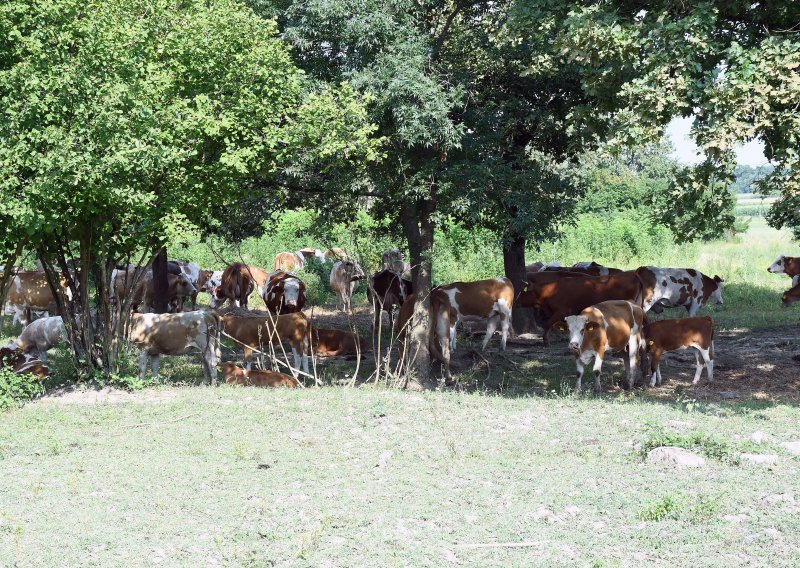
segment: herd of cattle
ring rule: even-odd
[[[309,376],[309,355],[357,355],[371,350],[369,343],[355,333],[314,327],[302,311],[306,304],[306,287],[297,272],[312,258],[333,261],[329,283],[337,298],[338,308],[350,314],[352,295],[362,280],[368,280],[367,293],[374,308],[374,327],[378,330],[385,311],[398,340],[400,357],[404,358],[407,331],[414,324],[415,297],[408,267],[398,249],[384,251],[380,271],[367,278],[359,263],[340,249],[305,249],[277,254],[271,271],[237,262],[220,271],[204,270],[192,262],[168,262],[168,289],[170,313],[152,314],[155,300],[152,271],[129,266],[113,271],[111,301],[120,307],[126,303],[133,309],[128,337],[140,350],[140,373],[143,379],[149,364],[157,377],[160,355],[181,355],[199,348],[206,373],[216,383],[221,338],[228,337],[243,353],[246,370],[229,363],[219,363],[227,383],[297,387],[299,374]],[[633,388],[637,366],[649,377],[651,386],[661,383],[660,362],[663,353],[692,347],[696,352],[695,384],[705,368],[709,382],[713,379],[714,323],[710,317],[697,317],[697,312],[708,302],[722,303],[722,278],[708,276],[696,270],[645,266],[625,271],[586,261],[569,267],[537,263],[528,266],[525,287],[517,291],[509,279],[499,278],[437,286],[430,293],[429,348],[432,356],[443,363],[446,377],[451,379],[450,358],[455,347],[458,323],[475,317],[485,321],[484,350],[499,327],[504,351],[514,307],[530,309],[547,346],[552,328],[565,333],[577,367],[576,389],[581,389],[584,367],[594,359],[595,390],[599,390],[602,365],[606,352],[621,353],[625,362],[628,388]],[[0,362],[20,373],[47,374],[46,352],[66,337],[61,316],[48,317],[57,306],[44,272],[19,270],[13,278],[2,311],[25,325],[18,339],[0,350]],[[800,300],[800,258],[780,256],[767,271],[791,276],[793,287],[782,295],[783,307]],[[291,374],[251,369],[253,355],[266,349],[285,358]],[[646,313],[684,306],[689,317],[647,322]],[[196,299],[200,290],[210,295],[210,310],[196,310]],[[267,310],[248,310],[248,302],[256,291]],[[294,365],[289,365],[283,345],[290,346]],[[191,310],[185,311],[186,301],[191,300]],[[400,308],[396,323],[393,309]],[[31,321],[32,314],[44,316]]]

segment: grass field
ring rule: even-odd
[[[610,361],[604,369],[606,392],[601,396],[571,393],[574,365],[560,342],[543,349],[538,339],[517,341],[503,358],[492,345],[485,363],[470,353],[477,341],[466,334],[459,339],[456,388],[421,394],[398,391],[367,383],[357,388],[338,386],[354,369],[352,361],[320,361],[326,386],[288,391],[205,386],[197,360],[186,356],[162,361],[165,384],[132,392],[117,389],[59,391],[0,416],[0,566],[637,566],[641,565],[682,566],[795,566],[800,545],[800,460],[783,444],[800,441],[798,422],[800,337],[796,310],[779,308],[780,291],[788,288],[788,278],[765,272],[778,253],[795,251],[788,234],[774,231],[755,217],[746,236],[669,250],[647,264],[693,266],[726,279],[725,305],[704,308],[718,323],[716,381],[692,387],[693,357],[687,353],[666,359],[664,387],[626,394],[613,384],[622,374],[621,361]],[[644,460],[648,449],[660,445],[681,445],[706,458],[705,466],[690,470]],[[772,464],[752,464],[742,454],[775,455]],[[66,368],[66,353],[57,349],[52,355],[56,369]],[[364,327],[370,316],[363,306],[355,323]],[[2,341],[17,331],[6,326]],[[360,377],[371,372],[367,360]]]

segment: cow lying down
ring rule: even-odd
[[[325,329],[313,327],[311,334],[313,353],[319,356],[338,356],[359,355],[372,350],[366,340],[354,332],[331,329]]]
[[[39,360],[28,354],[23,353],[21,349],[10,347],[0,348],[0,368],[8,367],[12,369],[15,374],[19,375],[30,374],[42,379],[50,375],[49,370],[47,366]]]
[[[220,364],[225,382],[233,386],[277,387],[298,388],[298,381],[294,378],[285,374],[269,370],[247,370],[237,367],[233,362],[224,362]]]

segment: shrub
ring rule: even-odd
[[[18,375],[8,368],[4,367],[0,369],[0,410],[4,410],[15,407],[20,406],[26,402],[43,393],[43,386],[40,380],[33,375],[29,374]]]

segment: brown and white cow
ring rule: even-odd
[[[199,291],[204,291],[214,271],[203,269],[195,263],[181,260],[168,262],[168,273],[176,275],[185,274],[188,278],[195,288],[195,292],[190,296],[192,304],[191,310],[196,310],[196,302]],[[184,296],[179,297],[179,311],[183,311],[184,307]]]
[[[213,290],[210,300],[210,308],[217,309],[222,306],[226,300],[230,300],[233,306],[246,308],[250,294],[254,291],[255,285],[249,274],[247,266],[241,263],[231,263],[223,272],[220,280],[220,285]]]
[[[113,292],[111,299],[115,301],[123,301],[126,297],[126,293],[131,290],[131,307],[135,312],[141,306],[144,313],[152,312],[155,305],[155,290],[152,270],[148,269],[141,273],[138,283],[132,286],[136,273],[134,268],[116,270],[112,271]],[[182,273],[178,275],[167,273],[168,291],[168,300],[171,306],[181,306],[181,297],[191,297],[196,294],[197,290],[187,275]]]
[[[304,261],[313,258],[317,259],[319,262],[324,263],[326,259],[323,253],[320,249],[310,247],[306,247],[295,251],[295,254],[303,257]]]
[[[466,317],[476,317],[488,319],[482,347],[484,351],[499,324],[501,328],[501,349],[505,350],[511,319],[511,312],[514,299],[514,288],[509,278],[497,278],[471,282],[456,282],[448,285],[435,287],[431,294],[431,313],[434,342],[445,365],[447,377],[451,377],[449,368],[450,352],[456,348],[456,328],[459,322]]]
[[[781,307],[786,308],[790,307],[791,305],[800,300],[800,284],[798,284],[783,293]]]
[[[330,275],[330,283],[331,289],[337,294],[337,307],[346,313],[351,313],[351,302],[352,296],[359,284],[359,281],[363,279],[365,275],[359,264],[353,260],[341,260],[334,263]]]
[[[530,282],[516,300],[519,305],[533,308],[539,324],[543,329],[543,343],[549,345],[549,334],[553,325],[571,315],[578,315],[584,308],[609,300],[625,300],[640,305],[643,291],[642,283],[635,271],[627,271],[604,276],[565,277],[551,282]]]
[[[7,293],[4,312],[12,314],[14,323],[18,321],[23,325],[27,325],[30,320],[29,314],[34,313],[45,316],[58,312],[56,300],[48,283],[45,273],[36,271],[20,271],[13,278]],[[62,288],[66,296],[70,295],[63,281]]]
[[[37,359],[32,355],[24,353],[13,344],[7,347],[0,348],[0,368],[6,367],[10,368],[15,374],[20,375],[29,374],[42,379],[50,375],[48,367],[41,361]]]
[[[387,269],[370,276],[368,284],[368,295],[372,303],[374,316],[373,328],[377,330],[380,324],[381,315],[384,311],[389,315],[390,330],[393,326],[393,307],[401,307],[407,296],[412,293],[412,283],[402,278],[400,273]]]
[[[273,264],[273,270],[276,271],[295,272],[303,269],[305,263],[303,255],[293,252],[281,252],[276,255]]]
[[[698,383],[702,370],[706,369],[708,382],[713,381],[713,358],[714,322],[712,318],[705,316],[662,320],[648,323],[644,328],[645,345],[650,358],[651,387],[661,383],[660,360],[664,353],[691,347],[695,349],[696,369],[693,384]]]
[[[14,344],[26,354],[32,353],[42,361],[46,363],[48,350],[65,341],[66,334],[61,316],[40,318],[27,325],[22,331]]]
[[[139,358],[140,378],[144,379],[149,361],[155,380],[158,376],[159,359],[161,355],[183,355],[194,349],[200,349],[205,374],[211,377],[212,384],[216,384],[217,378],[216,362],[219,356],[219,338],[218,334],[220,319],[216,313],[207,311],[194,311],[174,314],[132,314],[129,338],[141,351]]]
[[[690,317],[696,316],[699,309],[712,300],[718,304],[723,304],[722,290],[724,281],[718,276],[711,278],[694,269],[672,268],[662,268],[649,266],[639,268],[636,272],[643,284],[643,300],[642,307],[646,312],[658,305],[669,308],[682,306],[686,308]]]
[[[558,329],[569,332],[569,347],[575,356],[577,371],[576,390],[581,390],[584,367],[594,357],[595,392],[599,392],[601,388],[600,378],[603,361],[607,351],[620,352],[628,351],[624,358],[628,389],[632,389],[634,384],[634,372],[644,351],[643,334],[644,311],[638,306],[626,301],[611,300],[599,303],[583,310],[577,315],[568,316],[558,324]]]
[[[788,276],[792,279],[792,286],[797,286],[800,282],[800,257],[790,257],[785,255],[781,255],[767,268],[768,272],[776,274],[784,274]]]
[[[268,310],[273,313],[293,313],[301,311],[304,307],[306,302],[306,288],[301,279],[294,275],[281,271],[276,271],[269,275],[262,296]]]
[[[323,329],[313,326],[311,334],[312,347],[314,355],[325,356],[335,356],[356,355],[365,353],[371,350],[366,340],[354,332],[332,329]]]
[[[280,343],[284,341],[289,342],[294,358],[294,367],[308,373],[308,357],[310,353],[310,325],[307,317],[301,312],[286,314],[276,315],[263,311],[245,311],[235,308],[224,311],[220,319],[223,329],[235,342],[237,348],[242,348],[244,353],[244,359],[249,370],[254,350],[265,351],[263,347],[272,344],[276,349],[276,354],[281,355]]]
[[[272,388],[284,386],[288,388],[296,388],[300,385],[296,379],[286,374],[269,370],[247,370],[237,367],[233,362],[224,362],[220,364],[225,382],[233,386],[244,386],[267,387]]]

